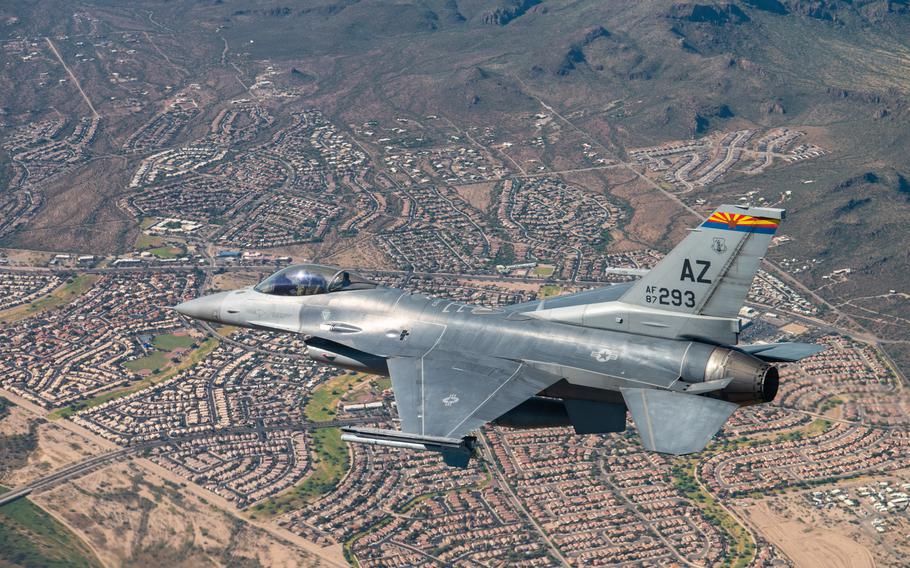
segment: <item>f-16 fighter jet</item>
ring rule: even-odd
[[[465,304],[381,286],[347,270],[312,264],[288,266],[252,287],[204,296],[176,306],[178,313],[205,321],[302,335],[309,356],[319,363],[391,377],[401,429],[344,428],[345,441],[440,452],[448,465],[467,466],[475,441],[470,433],[487,422],[521,428],[572,426],[579,435],[624,431],[628,411],[647,450],[681,455],[702,450],[737,407],[770,402],[778,392],[778,369],[771,363],[796,361],[819,351],[819,346],[794,343],[737,345],[740,328],[739,312],[765,252],[785,213],[782,209],[725,205],[718,209],[638,281],[496,309]]]

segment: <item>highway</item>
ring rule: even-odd
[[[0,495],[0,507],[18,499],[24,497],[37,490],[47,488],[66,480],[81,475],[107,463],[146,449],[168,443],[165,441],[139,445],[101,454],[67,466],[43,477],[37,479],[25,485]]]

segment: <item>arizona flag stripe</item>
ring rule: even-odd
[[[780,219],[756,217],[734,213],[720,212],[714,212],[702,225],[701,227],[735,231],[774,234],[780,223]]]

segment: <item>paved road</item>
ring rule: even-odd
[[[6,504],[26,496],[35,491],[49,488],[62,482],[78,477],[110,462],[140,454],[148,450],[174,443],[180,443],[209,437],[213,435],[259,433],[297,428],[302,425],[290,424],[281,425],[250,427],[237,427],[220,429],[216,432],[199,433],[188,436],[161,439],[142,443],[90,457],[64,467],[15,489],[0,495],[0,507]],[[389,418],[386,416],[369,415],[356,418],[316,422],[304,422],[302,428],[309,430],[334,427],[349,426],[371,423]]]
[[[0,495],[0,506],[26,496],[36,490],[49,487],[58,483],[87,472],[99,466],[121,458],[168,442],[157,442],[139,445],[91,457],[78,463],[72,464],[6,493]]]
[[[503,488],[514,507],[522,513],[527,521],[531,524],[542,539],[553,556],[563,566],[568,567],[570,565],[559,549],[551,540],[546,532],[524,506],[522,502],[515,493],[505,476],[498,466],[495,459],[495,455],[487,439],[485,434],[481,431],[478,438],[482,444],[484,449],[485,459],[488,467],[498,480],[501,488]]]

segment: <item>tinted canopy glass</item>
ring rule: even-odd
[[[304,296],[348,290],[358,290],[374,288],[378,285],[349,271],[322,265],[307,264],[290,266],[268,277],[254,288],[258,292],[266,294],[282,296]]]

